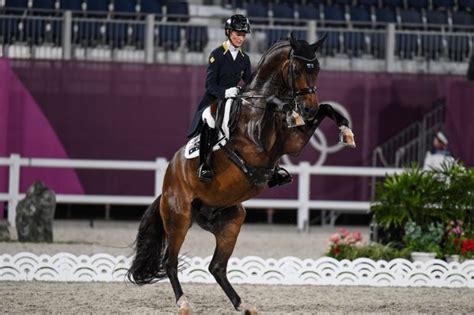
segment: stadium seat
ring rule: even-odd
[[[189,51],[198,52],[202,52],[207,45],[208,43],[208,30],[207,26],[187,26],[186,29],[186,44],[189,50]]]
[[[356,6],[358,7],[351,7],[350,10],[350,18],[351,22],[355,22],[355,24],[353,24],[353,27],[367,27],[370,23],[371,25],[371,18],[369,10],[365,7],[361,6]]]
[[[428,0],[407,0],[407,2],[408,8],[423,9],[428,9]]]
[[[271,28],[266,30],[267,45],[267,49],[268,48],[274,43],[282,39],[284,39],[288,38],[290,31],[289,29],[288,29]]]
[[[376,0],[359,0],[358,3],[360,5],[367,7],[376,7],[378,5],[378,1]]]
[[[59,9],[62,10],[81,11],[82,11],[82,0],[60,0],[59,3]]]
[[[158,28],[158,46],[162,47],[166,50],[175,50],[180,46],[181,36],[180,27],[177,25],[159,25]]]
[[[327,37],[324,44],[321,48],[321,52],[323,55],[332,56],[340,52],[341,46],[340,36],[340,32],[336,31],[326,31],[325,34],[327,34]],[[318,33],[318,38],[320,38],[324,34],[322,33]]]
[[[5,0],[5,8],[10,8],[23,9],[27,9],[28,7],[28,0]]]
[[[160,17],[161,19],[162,11],[162,5],[161,1],[157,0],[142,0],[141,3],[140,8],[140,12],[144,13],[145,14],[153,14]]]
[[[167,21],[170,21],[185,22],[189,21],[189,7],[188,2],[184,1],[168,1],[166,5],[167,9]]]
[[[402,58],[407,59],[411,59],[414,57],[419,55],[419,50],[418,39],[417,35],[411,34],[396,34],[395,51],[396,55]]]
[[[441,25],[448,25],[448,19],[446,11],[438,11],[428,10],[426,13],[426,21],[428,25],[428,26]]]
[[[290,25],[294,23],[294,11],[292,7],[286,3],[277,3],[279,4],[274,4],[272,9],[273,13],[274,23],[276,25]],[[284,18],[284,21],[280,20]]]
[[[136,14],[136,1],[134,0],[115,0],[114,3],[114,12],[115,14],[120,16],[122,15],[126,17],[127,16],[132,16],[135,12]]]
[[[394,9],[394,8],[398,8],[402,7],[402,0],[382,0],[382,6],[384,7],[388,7]]]
[[[422,17],[420,12],[414,9],[409,9],[405,10],[400,10],[400,17],[401,23],[404,28],[413,29],[417,29],[421,27],[422,21]]]
[[[246,7],[247,15],[247,16],[252,24],[268,24],[268,10],[267,6],[260,2],[255,2],[257,3],[248,3]]]
[[[320,13],[318,7],[316,7],[312,5],[302,5],[298,7],[298,15],[300,20],[309,20],[320,21]]]
[[[120,48],[126,45],[127,41],[128,24],[124,23],[120,22],[121,23],[109,23],[105,24],[106,28],[107,40],[108,45],[113,48]]]
[[[467,12],[463,11],[454,11],[452,15],[452,22],[453,26],[470,26],[474,25],[474,19],[472,15]]]
[[[34,0],[32,4],[33,9],[48,10],[54,10],[55,8],[55,0]]]
[[[474,9],[474,0],[459,0],[458,3],[459,7],[465,10],[473,11]]]
[[[346,5],[348,6],[352,4],[352,0],[333,0],[333,5],[337,5],[346,6]]]
[[[324,17],[325,25],[328,26],[332,26],[339,27],[344,26],[346,25],[342,22],[345,22],[345,18],[343,9],[341,7],[337,6],[326,6],[324,9]]]
[[[18,28],[19,19],[16,17],[5,17],[7,18],[2,18],[0,21],[0,42],[4,44],[11,44],[18,40],[19,33],[19,26]]]
[[[395,12],[393,9],[386,7],[384,8],[376,9],[375,14],[377,24],[378,23],[396,23],[397,21]]]
[[[470,40],[469,35],[458,35],[454,36],[450,36],[447,38],[448,44],[447,42],[448,48],[448,55],[450,60],[460,62],[465,62],[469,59],[471,52],[470,43],[469,45]]]
[[[88,14],[89,13],[97,14],[97,12],[100,12],[100,14],[107,14],[107,13],[109,10],[109,1],[107,0],[88,0],[86,1],[87,7]]]
[[[452,9],[454,6],[454,0],[433,0],[433,7],[436,9]]]

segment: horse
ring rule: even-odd
[[[232,254],[242,225],[247,213],[241,203],[254,197],[264,190],[279,159],[285,154],[296,155],[300,153],[324,118],[328,117],[336,122],[347,142],[353,145],[353,135],[348,125],[347,119],[327,104],[319,104],[315,83],[320,69],[316,53],[324,41],[324,37],[312,44],[302,40],[298,40],[291,34],[289,39],[276,42],[264,53],[250,82],[241,92],[240,114],[234,132],[226,145],[214,153],[212,164],[215,174],[211,182],[200,182],[197,175],[198,159],[185,159],[184,146],[178,150],[170,161],[164,176],[162,192],[144,213],[140,223],[135,244],[136,253],[127,275],[130,281],[139,285],[153,283],[167,277],[172,285],[180,315],[191,313],[190,300],[185,296],[178,278],[178,272],[181,267],[178,256],[188,230],[193,222],[215,235],[216,247],[208,269],[230,300],[235,309],[246,314],[257,314],[257,309],[252,305],[243,301],[229,282],[226,274],[228,261]],[[299,119],[300,123],[294,123],[295,117]]]

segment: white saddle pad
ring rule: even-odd
[[[213,152],[218,150],[227,143],[230,136],[230,133],[228,125],[230,117],[230,113],[231,107],[233,103],[233,99],[227,99],[224,110],[224,115],[222,125],[222,131],[219,131],[218,136],[218,142],[213,146]],[[187,142],[185,149],[185,159],[191,159],[195,158],[199,156],[199,148],[200,136],[199,134]],[[210,113],[210,106],[203,113],[203,120],[205,120],[209,126],[214,127],[215,125],[215,121],[214,117]]]

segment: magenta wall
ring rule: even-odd
[[[205,66],[178,66],[56,61],[13,61],[12,65],[15,72],[41,109],[70,158],[149,160],[162,156],[169,158],[186,141],[185,134],[204,87]],[[323,69],[318,80],[319,96],[320,101],[336,101],[345,106],[352,116],[358,147],[354,150],[345,149],[328,157],[326,165],[343,165],[366,166],[370,165],[372,149],[403,127],[418,119],[430,109],[436,101],[448,98],[449,102],[457,102],[457,110],[462,112],[470,92],[465,92],[466,100],[455,99],[456,92],[450,93],[452,87],[463,83],[463,77],[453,76],[393,74],[338,72],[327,71]],[[97,194],[106,193],[148,195],[153,193],[153,173],[127,172],[81,171],[77,173],[86,192]],[[318,177],[313,179],[312,197],[338,200],[345,199],[365,199],[369,193],[368,180],[340,177]],[[461,147],[453,141],[453,151],[469,165],[474,165],[472,149],[457,150]],[[331,144],[336,142],[337,130],[331,121],[323,122],[322,129]],[[280,195],[291,196],[295,193],[294,184],[291,188],[270,190],[265,196]],[[302,154],[302,158],[313,161],[317,158],[317,153],[309,149]],[[452,116],[448,130],[457,124],[458,117]]]

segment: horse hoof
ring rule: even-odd
[[[192,314],[192,311],[191,304],[187,298],[187,297],[183,295],[178,299],[177,303],[176,303],[179,308],[178,314],[181,315],[187,315]]]
[[[341,126],[340,130],[340,143],[349,147],[354,148],[356,147],[354,136],[354,135],[351,129],[345,126]]]
[[[252,305],[247,303],[241,303],[237,310],[242,312],[246,315],[257,315],[258,313],[257,309]]]

